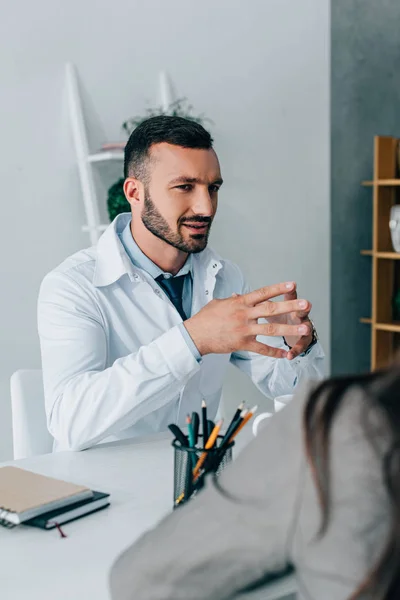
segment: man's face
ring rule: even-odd
[[[216,212],[218,199],[218,191],[222,183],[219,163],[214,150],[188,149],[163,143],[152,147],[150,151],[150,160],[147,167],[149,175],[149,184],[145,186],[145,195],[141,218],[146,228],[157,237],[184,252],[191,253],[200,252],[206,247],[212,221]]]

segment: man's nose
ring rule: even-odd
[[[213,216],[215,208],[213,201],[208,188],[203,189],[199,189],[195,196],[194,202],[192,208],[193,212],[198,215],[207,216]]]

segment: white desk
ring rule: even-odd
[[[173,455],[170,436],[160,435],[134,442],[122,442],[100,446],[81,453],[64,453],[51,454],[9,463],[40,473],[91,487],[95,490],[111,493],[111,507],[62,527],[68,538],[62,539],[57,530],[45,531],[24,526],[10,530],[0,527],[0,581],[1,597],[8,600],[109,600],[108,581],[110,567],[119,553],[172,509],[173,475]],[[281,596],[271,593],[260,595],[250,594],[247,598],[279,598],[295,589],[293,581],[289,580],[276,584],[275,588],[283,591]]]

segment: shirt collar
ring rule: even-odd
[[[109,285],[120,279],[123,275],[127,275],[131,278],[136,273],[138,268],[147,271],[147,269],[134,263],[128,254],[121,240],[123,232],[127,227],[130,234],[130,229],[131,213],[123,213],[118,215],[102,235],[99,240],[96,247],[96,265],[93,279],[93,283],[96,287],[100,287]],[[193,255],[189,255],[188,259],[178,274],[179,276],[193,271]],[[207,259],[207,264],[211,259],[212,250],[208,249],[196,255],[196,262],[202,261],[201,254]],[[131,236],[132,242],[137,248],[139,252],[152,264],[159,269],[150,259],[143,254]],[[160,269],[159,274],[164,273]]]
[[[96,287],[100,287],[109,285],[120,279],[123,275],[132,273],[129,260],[119,239],[119,233],[123,230],[130,218],[130,213],[124,213],[117,216],[111,224],[105,231],[100,238],[96,247],[96,262],[93,283]]]
[[[123,246],[133,265],[145,271],[155,279],[161,275],[169,279],[172,275],[165,272],[148,257],[144,254],[137,244],[132,235],[130,226],[131,222],[131,218],[120,235],[120,239]],[[185,263],[181,269],[176,275],[177,276],[185,275],[192,272],[192,257],[190,254]]]

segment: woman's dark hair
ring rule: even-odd
[[[213,139],[209,133],[203,126],[196,122],[182,117],[161,115],[147,119],[134,129],[129,139],[125,148],[124,165],[124,177],[132,176],[142,181],[146,181],[148,177],[147,168],[147,164],[149,157],[149,151],[152,145],[162,143],[167,143],[185,148],[202,149],[212,149]]]
[[[352,376],[326,381],[313,392],[308,401],[304,415],[305,443],[307,456],[312,470],[322,510],[321,536],[326,530],[329,522],[330,510],[330,462],[329,449],[330,434],[333,422],[345,398],[345,392],[356,384],[364,390],[368,404],[380,410],[388,424],[391,446],[384,457],[382,466],[384,478],[392,506],[392,526],[389,540],[378,562],[349,600],[359,600],[366,592],[376,600],[398,600],[400,596],[400,376],[399,367],[358,377]]]

